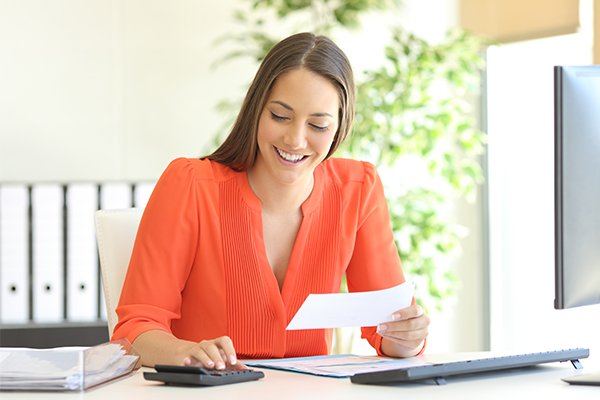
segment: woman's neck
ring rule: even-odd
[[[292,184],[283,184],[277,181],[265,170],[256,165],[247,171],[248,182],[254,193],[261,200],[263,212],[274,213],[280,214],[297,212],[306,199],[310,196],[314,185],[314,179],[312,175],[308,176],[303,181],[295,182]]]

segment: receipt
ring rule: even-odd
[[[287,327],[287,330],[314,329],[362,326],[374,326],[392,319],[391,315],[396,311],[410,306],[414,293],[414,287],[412,283],[406,282],[388,289],[366,292],[323,294],[310,294],[299,309]]]

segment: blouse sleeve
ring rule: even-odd
[[[127,338],[132,343],[141,333],[156,329],[171,332],[171,320],[180,318],[181,295],[193,263],[199,237],[199,230],[197,204],[197,191],[194,167],[189,159],[180,158],[171,162],[158,181],[145,209],[138,229],[129,265],[116,312],[119,319],[111,339]]]
[[[349,292],[357,292],[384,289],[392,287],[405,281],[397,248],[394,241],[390,217],[381,181],[373,165],[368,163],[363,163],[365,171],[360,203],[358,224],[354,249],[350,262],[346,271]],[[361,337],[368,340],[372,347],[377,351],[378,355],[382,355],[381,348],[382,337],[376,331],[376,327],[363,327]]]

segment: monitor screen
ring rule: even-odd
[[[557,65],[554,72],[555,116],[555,308],[560,309],[600,303],[600,66],[562,67]]]

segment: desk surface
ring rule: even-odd
[[[86,400],[99,399],[141,399],[146,400],[157,399],[191,399],[198,400],[242,398],[247,399],[300,399],[304,400],[331,399],[457,399],[518,399],[522,398],[559,399],[600,399],[600,387],[568,385],[559,378],[579,373],[568,363],[555,363],[531,368],[490,373],[458,378],[449,378],[447,385],[437,386],[431,382],[403,384],[391,386],[377,386],[352,384],[349,379],[327,378],[295,373],[263,369],[266,377],[258,381],[215,387],[174,387],[144,380],[141,372],[150,369],[144,368],[127,377],[82,393],[35,393],[1,392],[0,396],[3,400],[16,399],[26,399],[30,400],[63,398],[68,399],[82,398]],[[600,372],[600,369],[592,369],[590,363],[583,361],[584,365],[583,373]]]

